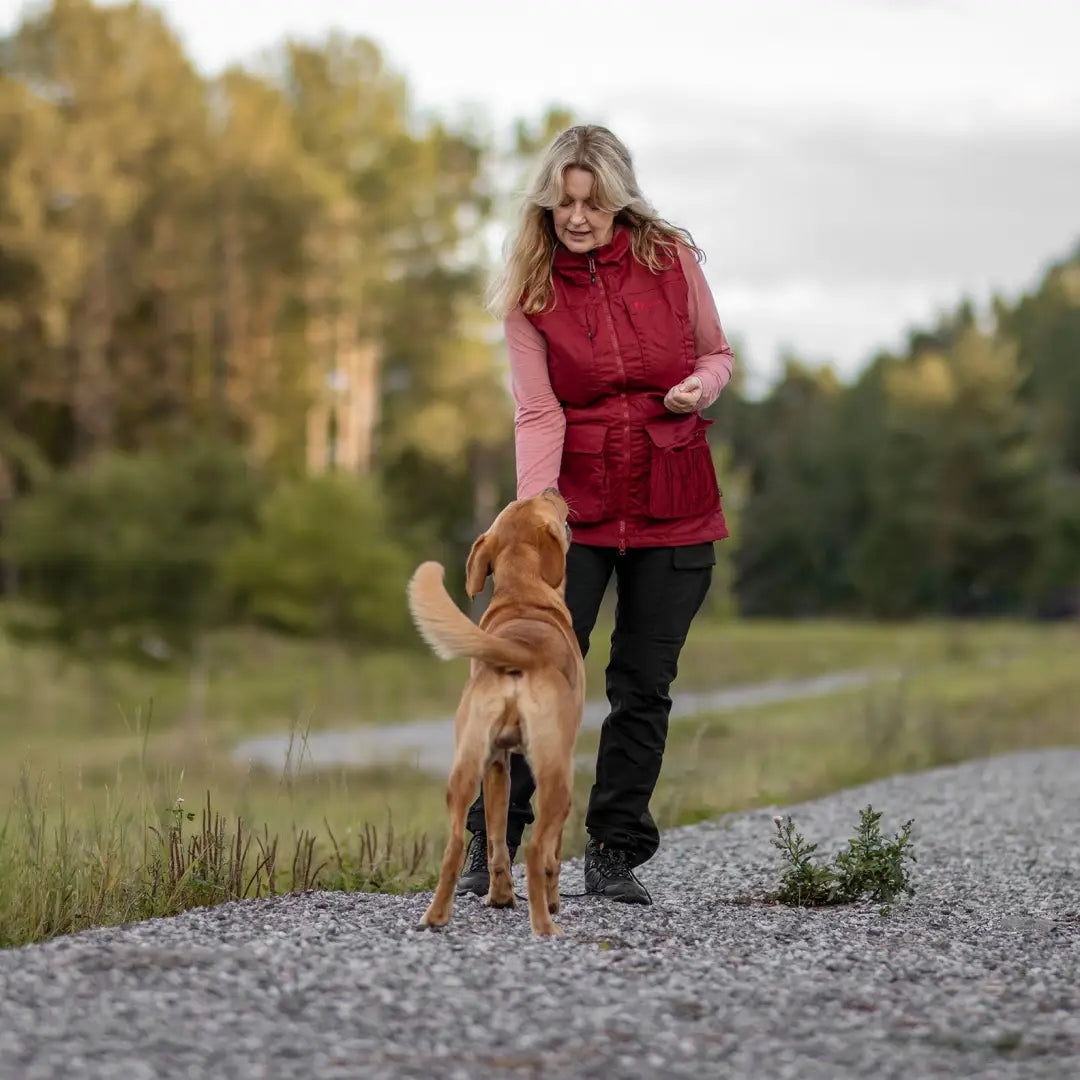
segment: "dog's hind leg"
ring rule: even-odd
[[[547,879],[547,890],[548,910],[550,914],[555,915],[560,911],[560,900],[559,889],[564,831],[565,831],[565,817],[564,824],[559,829],[556,837],[554,855],[554,874]],[[569,800],[567,806],[567,818],[571,808]]]
[[[550,935],[562,933],[549,916],[558,910],[558,888],[562,833],[571,808],[570,761],[538,761],[533,767],[537,782],[537,820],[533,830],[527,855],[527,871],[530,925],[536,935]]]
[[[449,921],[452,908],[455,883],[462,866],[464,851],[464,826],[468,808],[475,796],[476,789],[481,777],[486,751],[485,743],[477,729],[478,725],[465,723],[459,727],[459,740],[448,784],[446,797],[450,829],[450,834],[444,851],[439,880],[435,894],[421,921],[421,926],[443,926]]]
[[[557,914],[560,908],[559,888],[564,834],[566,824],[572,808],[573,738],[561,750],[561,761],[556,773],[557,779],[552,786],[553,790],[550,799],[554,804],[552,808],[553,820],[552,827],[551,852],[553,872],[547,876],[547,893],[548,909],[551,914]]]
[[[505,751],[497,751],[489,763],[483,782],[483,789],[490,883],[487,901],[489,906],[500,908],[516,906],[513,888],[510,859],[506,839],[509,793],[509,754]]]

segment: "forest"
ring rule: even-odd
[[[472,539],[514,493],[512,407],[499,328],[481,307],[495,227],[509,219],[513,194],[534,154],[572,115],[555,105],[500,132],[483,123],[416,114],[406,84],[371,41],[331,34],[319,43],[286,42],[259,64],[203,77],[157,11],[137,4],[100,7],[85,0],[60,0],[27,16],[0,48],[0,583],[12,632],[46,634],[78,648],[152,641],[183,652],[211,628],[249,623],[290,634],[378,645],[411,642],[403,583],[421,557],[460,567]],[[1066,616],[1080,609],[1080,247],[1063,235],[1060,257],[1027,296],[961,298],[931,326],[910,328],[905,349],[871,356],[852,381],[791,355],[766,395],[751,399],[738,376],[711,411],[713,445],[731,528],[710,602],[715,612],[750,617]]]

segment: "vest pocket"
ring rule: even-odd
[[[720,506],[719,490],[706,433],[713,422],[694,414],[688,417],[658,419],[645,425],[650,441],[649,516],[656,519],[675,519],[700,515],[716,510]]]
[[[622,302],[640,349],[644,372],[655,388],[672,386],[692,372],[694,364],[693,336],[687,319],[679,309],[678,304],[673,304],[667,289],[657,288],[646,292],[622,297]]]
[[[608,432],[604,423],[567,424],[565,433],[558,489],[569,507],[569,521],[580,523],[593,523],[605,520],[605,508],[607,504],[607,480],[604,453]]]

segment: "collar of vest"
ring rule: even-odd
[[[559,242],[556,246],[553,263],[555,269],[563,273],[577,271],[588,272],[590,256],[596,264],[613,264],[621,262],[631,249],[631,230],[622,224],[615,227],[611,241],[586,253],[578,253],[572,252]]]

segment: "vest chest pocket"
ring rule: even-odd
[[[675,519],[701,515],[717,509],[720,504],[719,490],[706,432],[713,422],[695,414],[689,417],[655,420],[645,425],[650,441],[649,516],[656,519]]]
[[[692,370],[694,361],[691,349],[687,351],[683,322],[662,289],[658,288],[647,292],[623,297],[622,303],[640,350],[643,377],[647,384],[658,390],[662,387],[664,391],[679,381]]]
[[[602,423],[567,424],[565,433],[559,483],[559,489],[569,508],[569,521],[580,523],[594,523],[606,520],[607,493],[608,485],[604,452],[608,434],[607,425]]]

